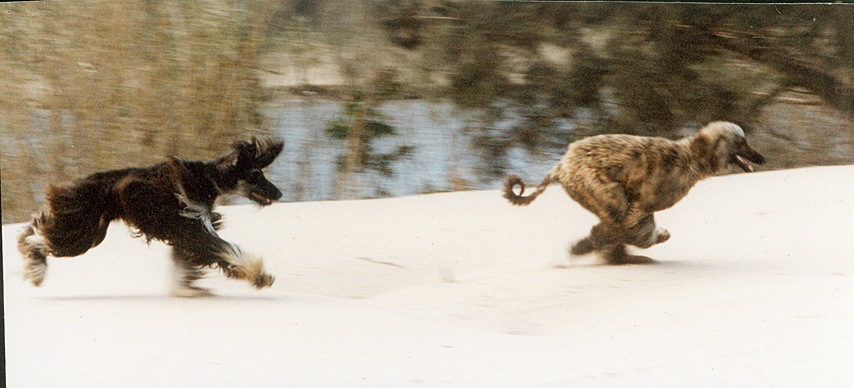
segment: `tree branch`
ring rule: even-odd
[[[787,55],[779,50],[756,44],[745,44],[732,34],[724,33],[712,33],[709,38],[711,42],[727,50],[742,54],[755,61],[765,64],[782,73],[790,79],[792,85],[801,86],[813,91],[833,107],[849,114],[854,114],[854,88],[848,86],[831,74]]]

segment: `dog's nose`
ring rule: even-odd
[[[283,194],[280,190],[276,189],[276,193],[272,196],[271,195],[271,199],[275,201],[275,200],[279,200],[283,195]]]

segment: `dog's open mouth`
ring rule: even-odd
[[[746,172],[753,172],[754,170],[753,166],[743,157],[735,153],[731,159],[731,160],[740,167]]]
[[[255,191],[251,191],[250,194],[253,200],[262,205],[270,205],[273,201],[272,199],[268,198],[261,194]]]
[[[753,172],[754,168],[751,162],[758,164],[764,164],[766,161],[765,157],[748,146],[745,139],[741,138],[736,140],[736,150],[729,156],[729,162],[737,165],[746,172]]]

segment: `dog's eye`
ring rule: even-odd
[[[249,177],[253,178],[257,178],[262,176],[264,174],[258,169],[254,169],[249,172]]]

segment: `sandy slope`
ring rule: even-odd
[[[39,289],[24,284],[14,238],[22,225],[3,225],[7,373],[9,387],[68,386],[397,386],[854,386],[854,179],[854,165],[735,175],[702,181],[680,204],[656,217],[674,236],[665,244],[641,252],[660,261],[657,265],[604,267],[592,257],[568,262],[566,245],[585,234],[595,221],[555,185],[528,208],[511,207],[495,191],[443,194],[370,201],[277,204],[259,211],[252,207],[222,207],[228,221],[223,237],[264,256],[277,281],[273,288],[259,292],[215,274],[203,282],[217,290],[219,297],[191,300],[166,297],[169,265],[166,247],[131,238],[125,226],[115,224],[103,245],[76,259],[51,260],[45,284]]]

